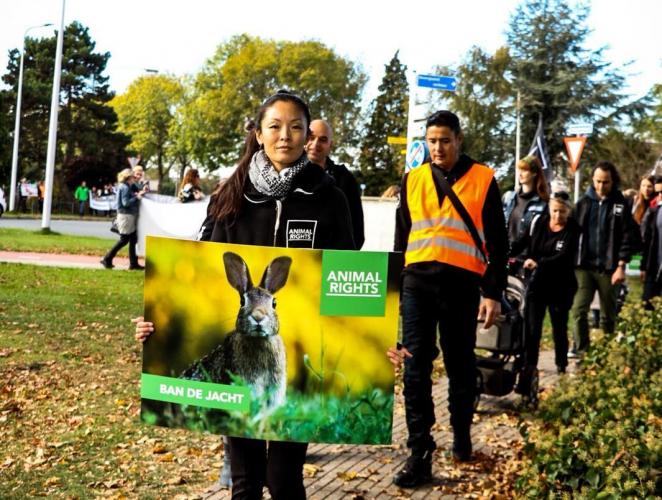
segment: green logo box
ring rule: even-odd
[[[159,376],[146,373],[141,374],[141,398],[175,403],[183,405],[192,405],[201,407],[248,412],[250,405],[250,387],[236,386],[196,381],[171,377]]]
[[[383,317],[385,313],[387,286],[389,254],[384,252],[356,252],[333,250],[324,250],[322,254],[322,284],[320,308],[320,314],[324,316],[360,316]]]

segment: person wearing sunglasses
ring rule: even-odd
[[[662,243],[660,235],[662,234],[662,176],[657,176],[654,182],[655,196],[652,207],[647,211],[642,223],[643,243],[641,274],[642,280],[644,284],[643,296],[642,298],[647,309],[652,309],[653,307],[650,301],[654,297],[662,295]]]
[[[579,239],[579,228],[575,220],[570,217],[572,208],[568,192],[562,191],[553,193],[549,201],[548,210],[535,222],[531,232],[522,239],[514,249],[525,257],[523,267],[530,276],[526,297],[525,318],[527,335],[525,345],[525,366],[518,390],[522,394],[528,394],[528,385],[537,368],[543,320],[548,309],[551,319],[555,349],[555,361],[558,373],[565,373],[567,365],[568,340],[567,329],[569,312],[577,286],[573,263]]]

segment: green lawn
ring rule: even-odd
[[[114,244],[113,240],[84,236],[86,237],[65,235],[57,233],[43,234],[39,231],[33,231],[9,228],[0,228],[0,250],[7,251],[39,252],[46,253],[65,253],[89,255],[103,256]],[[128,253],[127,246],[120,251],[118,255],[126,257]]]
[[[133,335],[129,319],[142,312],[143,273],[109,273],[102,270],[63,269],[0,263],[0,426],[3,436],[0,448],[0,498],[32,498],[38,496],[61,498],[86,498],[97,496],[156,498],[172,498],[177,494],[204,491],[219,475],[219,437],[147,426],[139,422],[139,380],[141,369],[141,350]]]

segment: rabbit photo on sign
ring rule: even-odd
[[[181,378],[228,384],[232,383],[232,377],[240,377],[251,389],[251,395],[253,400],[263,400],[264,406],[259,410],[262,417],[285,403],[287,382],[286,355],[283,339],[279,334],[279,325],[274,294],[286,284],[292,260],[285,256],[275,258],[266,268],[259,285],[254,287],[246,262],[240,256],[232,252],[224,252],[223,259],[227,278],[230,285],[238,291],[240,298],[240,307],[236,321],[235,329],[224,338],[223,342],[207,355],[196,361],[182,373]]]

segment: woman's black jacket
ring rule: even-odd
[[[276,200],[257,191],[248,176],[245,181],[243,203],[235,221],[216,220],[209,214],[200,231],[199,240],[208,241],[267,246],[298,248],[341,249],[351,250],[355,249],[352,231],[352,224],[347,201],[344,195],[335,185],[333,179],[319,166],[309,163],[294,178],[288,195],[282,200]]]
[[[662,206],[661,204],[646,211],[641,228],[643,236],[643,246],[641,266],[641,270],[647,272],[651,280],[655,281],[662,270],[662,262],[658,262],[658,249],[661,242],[661,237],[657,227],[657,215]]]

